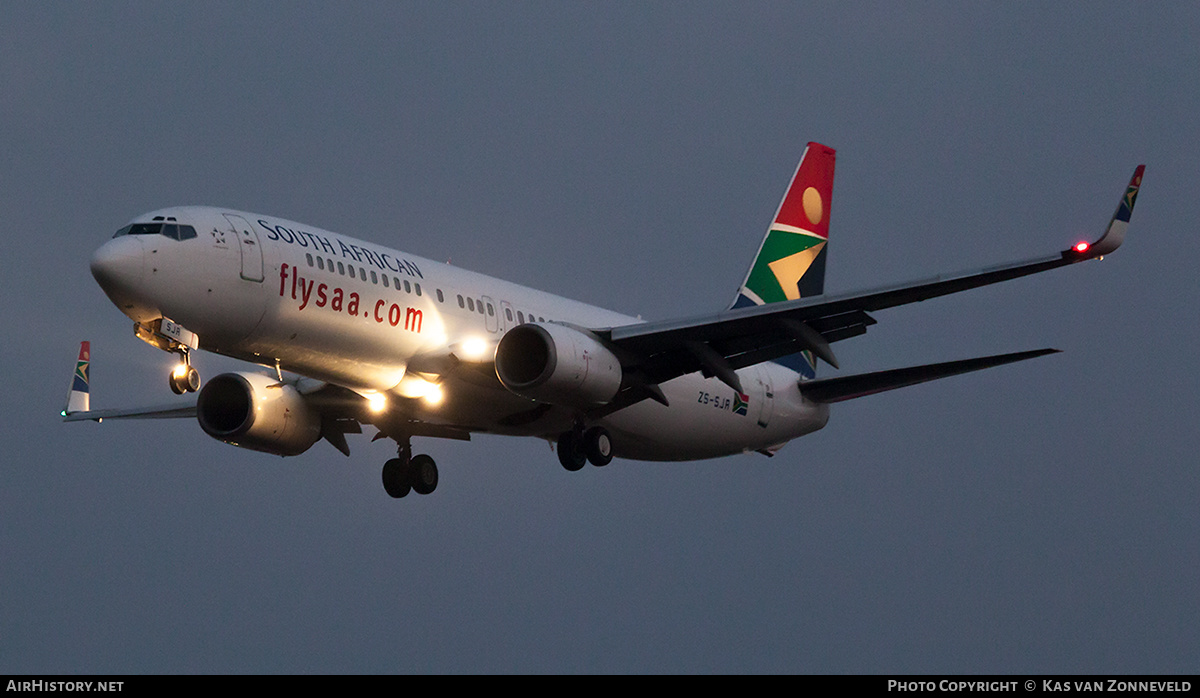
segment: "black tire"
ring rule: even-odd
[[[583,436],[583,449],[588,461],[598,467],[602,467],[610,463],[613,457],[611,438],[607,430],[601,427],[593,427],[585,432]]]
[[[402,460],[397,458],[386,461],[382,470],[382,480],[384,488],[388,495],[394,498],[404,498],[412,488],[409,480],[407,464]]]
[[[557,446],[557,453],[559,461],[566,470],[573,472],[580,470],[587,463],[587,457],[582,447],[580,434],[574,431],[568,431],[560,435]]]
[[[413,457],[409,465],[409,480],[414,491],[422,495],[430,494],[436,489],[439,477],[436,463],[430,456],[422,454]]]

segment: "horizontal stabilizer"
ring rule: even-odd
[[[824,403],[833,403],[874,394],[938,379],[1034,358],[1060,352],[1055,349],[1043,349],[1031,351],[1020,352],[876,372],[802,382],[800,386],[801,393],[809,400]]]

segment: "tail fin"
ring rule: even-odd
[[[62,413],[63,416],[76,412],[87,412],[90,408],[89,367],[90,363],[90,341],[82,341],[76,367],[74,372],[66,406]]]
[[[823,292],[828,235],[836,150],[811,141],[807,146],[785,195],[731,308],[763,304],[819,295]]]
[[[823,294],[836,150],[811,141],[806,147],[790,184],[731,307],[738,308],[817,296]],[[774,360],[809,378],[815,377],[815,359],[809,351]]]

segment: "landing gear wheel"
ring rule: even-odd
[[[384,465],[382,471],[382,480],[384,488],[388,495],[394,498],[404,498],[412,488],[408,473],[408,465],[403,459],[395,458],[387,461]]]
[[[424,495],[430,494],[436,489],[438,482],[438,470],[434,461],[430,456],[422,454],[413,457],[409,465],[408,474],[412,489],[419,494]]]
[[[582,446],[582,435],[576,431],[568,431],[560,435],[557,446],[557,453],[559,461],[566,470],[573,472],[580,470],[587,463],[587,455]]]
[[[185,355],[184,364],[173,369],[169,376],[169,384],[172,391],[176,394],[183,394],[187,392],[195,392],[200,388],[201,380],[198,371],[188,363]]]
[[[584,432],[582,440],[582,447],[588,461],[599,468],[606,465],[613,459],[611,438],[607,430],[601,427],[594,427]]]

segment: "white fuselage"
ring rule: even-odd
[[[507,330],[529,321],[561,322],[591,329],[636,324],[638,319],[287,220],[210,207],[178,207],[146,213],[133,223],[170,219],[194,227],[197,237],[178,241],[162,235],[126,235],[112,239],[95,254],[111,270],[102,286],[120,310],[139,323],[166,316],[199,336],[200,348],[355,389],[405,395],[404,381],[414,357],[444,355],[448,348],[474,341],[492,347]],[[738,371],[745,398],[718,380],[691,373],[661,385],[670,407],[647,399],[597,421],[611,431],[616,456],[646,460],[690,460],[772,448],[823,427],[828,418],[828,406],[804,400],[798,388],[798,373],[770,361]],[[415,419],[474,431],[554,438],[574,422],[577,413],[567,408],[546,408],[506,390],[492,372],[469,366],[449,372],[442,381],[444,400],[435,406],[414,398],[408,404]]]

